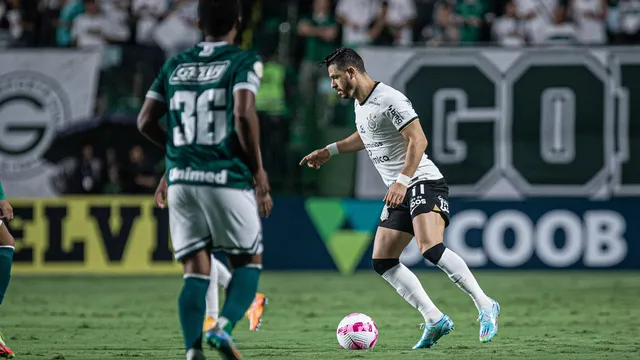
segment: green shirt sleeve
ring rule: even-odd
[[[254,53],[248,52],[238,66],[234,75],[232,87],[234,92],[237,90],[245,89],[250,91],[257,95],[258,90],[260,85],[264,70],[263,69],[263,64],[259,56]]]
[[[0,200],[6,200],[6,196],[4,192],[3,185],[2,187],[2,183],[0,180]]]
[[[156,78],[152,84],[145,97],[148,98],[167,103],[166,98],[167,74],[168,62],[163,65],[163,66],[160,70]]]

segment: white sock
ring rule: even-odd
[[[486,295],[480,287],[475,278],[462,258],[454,252],[446,248],[437,264],[438,267],[443,270],[456,285],[471,297],[478,310],[486,308],[491,308],[492,304],[492,300]]]
[[[210,283],[206,297],[206,317],[213,317],[217,322],[219,313],[219,287],[226,289],[228,286],[231,279],[231,274],[227,267],[212,255],[211,256],[211,264]]]
[[[406,267],[401,263],[384,272],[382,276],[386,281],[390,283],[405,300],[422,314],[426,323],[433,323],[438,321],[442,318],[443,314],[435,305],[431,300],[422,286],[418,278]]]
[[[213,317],[213,319],[217,321],[219,314],[219,275],[220,271],[216,265],[217,260],[212,255],[211,257],[212,259],[210,277],[210,283],[207,291],[206,298],[206,317]]]
[[[201,350],[192,348],[190,349],[189,349],[186,355],[186,359],[189,360],[203,360],[206,358],[205,357]]]
[[[217,271],[217,277],[218,285],[224,289],[227,288],[231,280],[232,275],[228,268],[220,261],[218,260],[212,255],[212,268],[215,267]]]

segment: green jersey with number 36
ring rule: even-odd
[[[168,108],[166,119],[167,132],[166,159],[167,178],[169,185],[177,183],[226,187],[248,189],[253,187],[252,175],[245,161],[236,130],[233,111],[234,106],[233,92],[243,89],[257,94],[264,66],[256,54],[223,42],[213,43],[203,42],[167,61],[145,97],[166,103]]]

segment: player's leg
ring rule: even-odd
[[[187,360],[195,360],[204,359],[202,352],[202,337],[203,331],[201,326],[203,321],[206,307],[206,302],[205,298],[209,283],[210,261],[208,249],[204,249],[192,254],[187,255],[180,260],[183,264],[184,276],[183,287],[178,300],[179,316],[184,338],[185,346],[187,353]]]
[[[413,201],[420,204],[413,209],[413,224],[417,241],[420,251],[426,259],[443,270],[456,285],[471,297],[479,312],[480,330],[480,341],[485,342],[491,341],[498,329],[497,319],[499,314],[499,307],[498,303],[486,295],[462,258],[443,244],[445,228],[448,224],[448,203],[446,185],[425,183],[414,186],[416,191],[408,196],[414,199],[420,198],[425,201]]]
[[[206,317],[203,326],[203,331],[206,331],[212,328],[215,324],[218,318],[219,312],[219,294],[220,288],[226,289],[231,278],[231,274],[225,265],[217,259],[211,254],[211,263],[210,284],[207,292],[206,301]]]
[[[399,258],[403,250],[409,243],[413,237],[411,234],[383,227],[377,229],[374,245],[372,263],[374,270],[385,280],[396,289],[396,290],[406,301],[420,312],[427,323],[438,321],[443,315],[434,304],[428,296],[416,275],[404,265],[399,262]]]
[[[4,223],[0,219],[0,304],[1,304],[7,291],[11,276],[12,262],[14,251],[14,240]],[[0,358],[14,358],[14,352],[5,344],[3,335],[0,332]]]
[[[230,333],[240,319],[241,320],[254,301],[257,290],[262,267],[262,258],[261,254],[242,254],[234,255],[230,254],[229,258],[233,271],[232,278],[227,291],[227,295],[221,313],[219,323],[221,328]]]
[[[172,242],[176,259],[183,263],[184,281],[178,301],[179,316],[188,360],[203,359],[202,348],[202,326],[205,315],[207,290],[209,286],[211,262],[209,252],[211,238],[208,225],[203,213],[199,210],[198,199],[195,193],[195,188],[184,185],[171,185],[168,190],[169,219]]]
[[[207,295],[207,315],[203,327],[204,331],[211,329],[217,321],[219,312],[219,287],[226,290],[231,279],[231,273],[226,266],[212,255],[211,283]],[[245,314],[249,322],[249,328],[253,331],[257,331],[261,324],[265,306],[269,302],[264,294],[257,292],[250,307]]]
[[[227,289],[231,280],[232,275],[230,270],[219,260],[212,255],[212,266],[215,266],[216,276],[217,276],[218,286],[223,289]],[[213,268],[212,273],[213,275]]]
[[[239,359],[240,355],[231,336],[233,330],[238,321],[242,319],[252,303],[256,295],[261,270],[262,232],[254,191],[225,188],[215,188],[209,190],[204,188],[201,197],[206,197],[211,204],[202,209],[207,213],[211,234],[215,234],[213,241],[213,250],[226,252],[233,270],[231,280],[226,292],[226,297],[216,326],[207,332],[206,337],[208,343],[217,349],[225,356],[230,359]]]
[[[14,254],[14,239],[9,232],[5,224],[0,219],[0,304],[2,303],[10,282],[13,256]]]
[[[395,209],[384,209],[380,224],[377,230],[374,245],[372,262],[374,270],[393,286],[402,297],[422,314],[425,322],[425,331],[421,339],[413,348],[430,347],[436,343],[438,339],[450,331],[453,327],[451,320],[438,309],[427,294],[416,275],[405,266],[398,261],[403,250],[409,243],[413,237],[413,231],[409,212],[405,205]]]

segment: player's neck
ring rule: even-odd
[[[363,80],[356,88],[353,97],[361,104],[371,93],[376,86],[376,82],[372,80],[369,76],[365,74]]]
[[[231,44],[233,40],[230,36],[217,37],[211,36],[205,36],[204,41],[207,42],[214,43],[221,42],[225,42]]]

